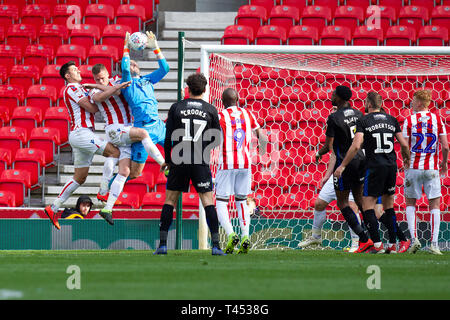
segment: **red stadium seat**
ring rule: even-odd
[[[101,39],[101,44],[111,46],[115,46],[118,50],[118,52],[122,52],[120,51],[123,50],[123,40],[124,42],[126,32],[128,32],[132,33],[131,27],[125,25],[109,24],[111,25],[106,25],[103,30],[103,33]]]
[[[165,192],[148,192],[143,196],[142,203],[142,209],[155,209],[159,210],[155,212],[156,214],[156,218],[159,218],[161,209],[164,204],[165,200]]]
[[[11,118],[10,123],[11,121],[11,126],[25,128],[27,132],[27,137],[31,136],[31,130],[41,125],[42,119],[42,113],[39,107],[21,106],[23,107],[18,107],[14,109]]]
[[[397,24],[397,12],[396,8],[390,6],[386,6],[379,6],[371,7],[366,13],[366,21],[365,25],[369,27],[378,28],[382,29],[384,32],[391,26]],[[379,23],[379,26],[376,24]]]
[[[55,128],[59,130],[59,132],[61,147],[69,146],[68,142],[68,138],[70,131],[70,119],[69,114],[67,108],[63,107],[56,107],[52,108],[48,108],[43,116],[43,120],[42,125],[46,127]]]
[[[378,0],[378,5],[382,7],[392,7],[396,10],[396,14],[398,15],[401,8],[404,6],[408,5],[408,0]]]
[[[139,194],[144,194],[151,191],[155,184],[155,179],[154,175],[150,172],[146,171],[148,172],[143,172],[138,178],[127,181],[124,186],[123,191],[128,192]]]
[[[82,79],[82,84],[87,83],[94,83],[95,81],[92,73],[92,69],[93,65],[82,65],[78,67],[80,71]]]
[[[14,24],[9,26],[6,35],[6,42],[8,45],[19,46],[21,51],[22,56],[27,46],[34,43],[36,39],[37,34],[36,29],[33,25],[21,24]]]
[[[8,28],[9,25],[13,24],[18,23],[19,19],[19,9],[16,5],[12,4],[11,5],[5,4],[4,4],[0,6],[0,25],[5,26],[3,27]]]
[[[371,1],[377,1],[375,0],[346,0],[345,3],[348,6],[352,6],[359,7],[365,10],[368,7],[374,3]],[[340,1],[341,5],[343,5],[343,1]]]
[[[309,0],[282,0],[281,3],[283,5],[290,6],[298,8],[300,13],[303,11],[304,7],[308,6],[307,5],[307,1]]]
[[[43,151],[39,149],[23,148],[16,151],[14,160],[12,164],[12,168],[16,170],[22,170],[30,172],[30,188],[33,190],[39,187],[42,187],[44,182],[45,176],[45,156]]]
[[[330,25],[332,20],[332,10],[328,7],[319,6],[313,5],[315,6],[309,6],[304,8],[303,12],[300,19],[300,25],[304,25],[313,26],[317,28],[320,34],[324,27]]]
[[[42,72],[43,68],[47,65],[53,62],[54,55],[54,51],[52,46],[43,44],[34,44],[26,47],[25,52],[23,58],[23,64],[28,65],[35,65],[39,68],[39,72]]]
[[[29,87],[39,82],[39,74],[40,74],[38,66],[34,65],[16,65],[11,68],[8,81],[10,85],[22,86],[25,93]]]
[[[448,29],[443,27],[437,26],[425,26],[420,29],[417,40],[417,45],[426,46],[445,46],[448,42]]]
[[[58,47],[57,51],[55,55],[55,64],[63,65],[64,64],[70,61],[75,61],[76,64],[79,65],[83,64],[86,60],[86,50],[83,46],[71,44],[66,44]]]
[[[306,199],[314,199],[317,193],[317,182],[314,176],[310,172],[304,171],[300,171],[293,174],[292,184],[290,188],[289,192],[294,193],[300,194]]]
[[[38,31],[43,24],[50,23],[51,19],[51,10],[49,6],[44,4],[29,4],[22,9],[21,16],[21,23],[33,25]]]
[[[269,12],[270,14],[271,9],[275,6],[277,2],[274,0],[249,0],[248,3],[253,6],[260,6],[264,7],[268,15]]]
[[[96,25],[86,24],[82,24],[77,27],[71,30],[69,38],[69,43],[83,46],[86,50],[87,53],[92,45],[99,44],[100,40],[100,28]]]
[[[39,108],[43,114],[49,107],[56,105],[57,91],[55,87],[50,85],[42,85],[34,85],[29,88],[24,103],[28,106],[32,106],[39,107]]]
[[[343,26],[349,28],[352,33],[356,28],[364,23],[365,10],[359,7],[347,5],[348,6],[339,6],[335,11],[333,21],[333,26]]]
[[[289,33],[290,28],[298,23],[300,15],[300,12],[298,8],[285,5],[281,5],[277,6],[274,6],[271,10],[268,17],[268,25],[274,25],[283,27]]]
[[[8,69],[5,65],[1,65],[0,63],[0,84],[5,84],[7,82],[8,74]]]
[[[57,94],[65,85],[65,81],[61,77],[59,73],[59,72],[61,65],[52,64],[50,65],[45,66],[41,74],[41,84],[48,86],[53,86],[56,88]]]
[[[411,6],[406,6],[401,8],[399,13],[398,20],[398,24],[407,26],[415,29],[417,34],[421,28],[427,23],[429,19],[429,15],[428,11],[425,7]]]
[[[239,7],[237,15],[234,22],[237,25],[243,25],[251,27],[253,29],[253,33],[255,36],[260,26],[264,25],[267,20],[267,16],[268,14],[265,8],[261,6],[249,5],[245,5],[240,7]]]
[[[286,40],[286,31],[283,27],[267,25],[264,25],[259,28],[255,38],[255,44],[258,45],[280,45],[285,44]]]
[[[309,200],[303,194],[299,193],[289,193],[280,195],[278,199],[275,203],[275,207],[285,211],[291,211],[284,213],[284,218],[289,218],[291,214],[292,214],[299,210],[303,210],[308,208]]]
[[[14,193],[16,201],[15,206],[22,206],[27,198],[29,204],[30,194],[31,178],[29,172],[21,170],[8,169],[3,172],[0,177],[0,190],[7,190]]]
[[[16,207],[15,193],[10,191],[4,190],[0,190],[0,207],[5,207],[9,208],[10,207]]]
[[[0,88],[0,105],[5,106],[9,108],[9,114],[12,114],[12,109],[20,105],[23,101],[24,96],[24,92],[23,87],[19,86],[9,85],[1,85]]]
[[[10,127],[6,127],[0,128],[0,148],[5,148],[11,150],[17,150],[25,146],[27,141],[27,132],[25,128],[18,127],[14,127],[8,126]]]
[[[430,22],[429,20],[430,25],[445,27],[450,30],[450,4],[447,5],[444,5],[435,7],[432,12]]]
[[[332,106],[331,105],[331,101],[330,101],[333,90],[333,88],[329,87],[322,87],[310,92],[310,101],[312,101],[312,105],[314,108],[319,110],[325,108],[326,110],[330,110]]]
[[[281,93],[279,97],[280,102],[280,106],[284,107],[292,113],[296,115],[298,113],[294,113],[295,110],[301,110],[309,100],[308,94],[305,89],[301,86],[294,85],[292,86],[282,86]]]
[[[82,15],[84,13],[85,13],[87,6],[94,2],[93,0],[65,0],[65,4],[72,5],[77,5],[80,7]]]
[[[117,10],[114,23],[117,24],[121,24],[131,26],[132,32],[136,32],[142,30],[143,24],[146,19],[146,12],[145,7],[139,5],[129,4],[123,4],[118,7]]]
[[[383,29],[379,29],[365,26],[361,26],[356,28],[353,34],[352,39],[352,45],[371,46],[376,46],[383,45]]]
[[[29,0],[3,0],[2,3],[2,4],[7,5],[16,5],[18,7],[19,11],[19,12],[27,5],[27,1]]]
[[[128,4],[140,5],[144,7],[145,8],[146,16],[146,20],[149,21],[154,20],[157,14],[157,5],[159,4],[159,0],[154,0],[150,1],[146,0],[128,0]],[[126,1],[122,1],[122,4],[125,4]],[[116,8],[120,7],[117,4]],[[104,0],[102,1],[106,1],[110,2],[108,0]],[[117,2],[120,0],[116,0]]]
[[[385,45],[392,46],[411,46],[415,43],[416,39],[416,34],[415,29],[407,26],[402,26],[393,26],[388,29],[386,33],[385,40]]]
[[[43,150],[45,154],[45,163],[46,167],[51,167],[57,164],[57,159],[59,159],[59,154],[60,138],[58,129],[54,128],[43,127],[33,128],[28,143],[28,148],[37,148]],[[58,168],[58,177],[59,175],[59,165]]]
[[[267,110],[267,114],[264,118],[266,128],[270,128],[271,132],[275,129],[285,132],[293,128],[297,125],[297,112],[290,112],[288,109],[280,107],[281,108],[274,108]]]
[[[182,193],[182,199],[183,211],[184,209],[189,210],[198,210],[199,208],[200,203],[198,194],[196,193]]]
[[[287,45],[314,45],[318,43],[319,34],[317,28],[312,26],[293,26],[289,31],[287,39]]]
[[[255,183],[257,186],[258,193],[266,195],[271,195],[278,196],[283,193],[287,191],[289,185],[287,177],[282,175],[280,171],[277,173],[273,173],[270,171],[263,171],[255,174]]]
[[[1,26],[0,24],[0,44],[3,44],[5,40],[5,30],[4,26]]]
[[[427,11],[431,13],[435,6],[435,4],[436,0],[435,0],[435,1],[431,0],[409,0],[409,5],[414,6],[424,7],[428,10]],[[437,1],[441,1],[439,0],[437,0]]]
[[[154,190],[157,192],[165,192],[166,188],[167,178],[164,173],[159,172],[156,177],[155,182]]]
[[[19,64],[22,58],[21,48],[17,46],[11,45],[0,44],[0,64],[6,67],[8,73],[11,70],[12,66],[16,65],[14,64]]]
[[[113,22],[114,18],[114,7],[108,4],[89,4],[86,8],[83,18],[83,24],[96,25],[99,29]]]
[[[13,153],[12,155],[12,150],[4,148],[0,148],[0,176],[3,171],[11,168],[13,157],[12,159]]]
[[[67,42],[68,36],[68,30],[65,25],[51,24],[46,24],[41,27],[39,31],[38,40],[39,44],[45,44],[49,45],[53,47],[53,51],[55,54],[59,46]]]
[[[249,45],[254,43],[254,37],[253,30],[251,27],[243,25],[230,25],[225,28],[224,33],[221,39],[221,44],[230,45]]]
[[[140,195],[137,193],[121,191],[123,192],[120,195],[117,200],[119,204],[115,204],[115,208],[139,209],[140,207]]]
[[[81,23],[82,14],[84,13],[78,5],[74,4],[58,4],[53,7],[52,22],[54,24],[62,25],[66,27],[68,26],[73,26]]]
[[[308,2],[310,5],[327,7],[332,11],[330,12],[334,13],[336,9],[340,4],[343,5],[344,3],[343,1],[339,2],[339,0],[311,0],[313,1],[308,0]]]
[[[112,71],[116,68],[114,68],[115,63],[119,61],[119,54],[117,48],[113,46],[101,45],[93,45],[89,50],[87,61],[88,64],[93,65],[100,63],[104,64],[108,70],[111,75]]]
[[[328,26],[323,28],[321,36],[319,40],[319,44],[322,45],[345,45],[350,44],[351,40],[351,31],[349,28],[342,26]]]

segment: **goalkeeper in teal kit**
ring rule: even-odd
[[[160,81],[169,71],[169,67],[157,44],[156,38],[152,32],[147,32],[148,41],[147,48],[153,49],[158,61],[159,68],[148,75],[140,76],[140,71],[136,61],[130,60],[128,43],[129,37],[129,33],[127,32],[125,40],[123,57],[121,62],[122,76],[121,82],[126,82],[131,81],[131,85],[122,91],[125,98],[128,103],[133,116],[133,126],[144,129],[148,132],[150,137],[154,144],[159,144],[164,147],[165,133],[165,125],[158,115],[158,103],[155,97],[153,85]],[[145,165],[148,155],[142,142],[136,142],[131,145],[132,151],[131,160],[133,161],[131,171],[140,173]],[[160,153],[157,156],[151,155],[160,165],[165,161]],[[133,169],[137,164],[138,168]]]

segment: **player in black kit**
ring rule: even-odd
[[[410,154],[407,141],[403,138],[401,130],[397,120],[392,116],[381,111],[382,101],[382,96],[375,92],[369,92],[366,99],[366,115],[357,121],[356,126],[356,131],[353,142],[341,164],[335,171],[334,176],[339,179],[347,170],[346,168],[362,147],[365,151],[367,165],[364,177],[363,199],[362,203],[363,209],[363,217],[369,231],[371,239],[375,245],[369,251],[375,253],[381,253],[385,251],[381,242],[379,233],[378,222],[376,218],[374,209],[378,197],[382,195],[382,202],[385,213],[382,217],[384,223],[388,229],[390,246],[388,248],[388,252],[396,252],[395,248],[396,242],[396,228],[397,226],[395,212],[393,208],[397,173],[396,154],[394,148],[394,137],[398,140],[401,146],[401,150],[403,161],[405,168],[409,167]]]
[[[220,144],[220,127],[218,113],[214,106],[202,100],[206,87],[207,81],[203,74],[197,73],[189,76],[186,81],[189,91],[190,98],[178,102],[172,105],[169,111],[166,126],[166,137],[164,146],[165,154],[165,163],[161,165],[161,171],[165,172],[170,168],[167,180],[165,204],[163,206],[160,221],[160,244],[154,254],[167,254],[167,235],[173,219],[173,211],[181,192],[187,192],[191,180],[204,206],[207,223],[210,230],[213,246],[212,255],[224,255],[219,245],[219,224],[213,198],[213,188],[212,177],[209,163],[210,151]]]
[[[351,107],[348,101],[351,99],[352,94],[351,89],[346,86],[337,86],[332,95],[331,99],[332,105],[337,107],[337,111],[333,113],[328,117],[327,122],[326,138],[325,145],[316,153],[316,162],[325,154],[332,150],[336,156],[335,170],[340,165],[352,143],[354,135],[356,131],[356,124],[357,120],[363,117],[362,112]],[[340,178],[334,178],[334,186],[336,192],[337,204],[349,226],[359,237],[359,246],[357,252],[362,252],[370,248],[373,244],[360,224],[356,215],[349,205],[348,197],[351,190],[356,203],[362,212],[362,186],[364,178],[365,160],[364,154],[360,149],[352,160],[348,165],[348,169]]]

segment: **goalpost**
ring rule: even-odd
[[[314,160],[315,151],[323,145],[326,120],[331,111],[331,93],[337,85],[344,84],[352,88],[353,94],[351,101],[352,106],[363,111],[365,97],[369,91],[378,91],[384,97],[384,109],[398,119],[400,124],[411,111],[409,106],[414,90],[425,88],[432,90],[433,100],[430,110],[442,114],[449,134],[450,114],[450,47],[382,47],[324,46],[279,46],[201,45],[201,70],[209,80],[205,100],[216,106],[220,112],[223,107],[220,96],[226,87],[233,87],[239,92],[240,104],[253,111],[266,131],[270,141],[268,152],[265,156],[258,156],[256,142],[252,147],[253,197],[260,212],[253,215],[250,229],[252,249],[297,248],[297,244],[311,232],[314,202],[320,190],[320,181],[326,170],[329,157],[324,157],[317,165]],[[340,250],[349,245],[350,237],[346,224],[333,201],[327,209],[327,220],[322,231],[323,246]],[[442,181],[440,247],[444,250],[450,250],[450,206],[450,179],[447,175]],[[423,197],[418,203],[418,234],[420,239],[431,239],[431,230],[427,200]],[[395,207],[401,228],[408,234],[405,213],[403,186],[404,171],[400,169],[398,174]],[[199,225],[199,249],[206,249],[208,233],[206,222],[201,214]],[[233,203],[229,209],[235,228],[239,234],[239,224]],[[215,177],[216,164],[212,163],[212,170]],[[226,241],[222,232],[222,244]],[[385,230],[380,226],[384,238]],[[400,147],[396,145],[398,156]]]

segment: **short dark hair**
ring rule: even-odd
[[[95,75],[99,74],[102,70],[107,70],[106,66],[100,63],[96,64],[92,67],[92,73]]]
[[[205,76],[201,73],[195,73],[188,76],[188,77],[186,81],[187,86],[189,87],[189,90],[193,96],[198,96],[205,92],[207,83],[207,80]]]
[[[59,71],[61,77],[65,80],[65,75],[66,75],[68,71],[71,66],[75,66],[77,64],[73,61],[70,61],[62,65]]]
[[[372,91],[370,91],[369,93],[368,91],[367,98],[368,102],[371,104],[373,109],[380,109],[382,106],[382,96],[376,92]]]
[[[222,96],[222,101],[225,107],[235,106],[239,100],[238,94],[236,90],[232,88],[227,88],[223,91]]]

